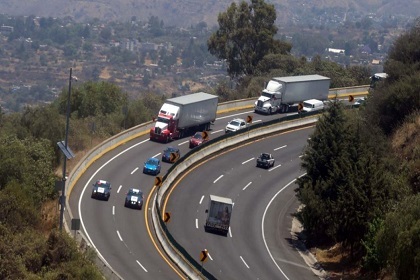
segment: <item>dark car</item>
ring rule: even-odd
[[[189,148],[193,148],[198,146],[207,141],[208,141],[208,139],[204,139],[202,134],[204,134],[201,132],[196,132],[191,138],[189,142]]]
[[[177,161],[180,157],[180,149],[175,147],[167,147],[163,152],[162,157],[162,161],[172,163]]]
[[[138,189],[134,188],[130,188],[126,196],[125,203],[125,207],[136,208],[141,210],[143,205],[143,200],[144,196],[142,191]]]
[[[152,157],[151,156],[144,164],[143,173],[148,174],[156,175],[160,173],[161,168],[161,164],[159,159]]]
[[[268,153],[261,153],[259,157],[257,159],[257,167],[269,168],[274,166],[275,162],[275,161],[272,155]]]
[[[93,184],[93,188],[91,196],[93,198],[100,199],[108,201],[110,197],[111,186],[110,182],[103,180],[98,180]]]

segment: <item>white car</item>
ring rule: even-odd
[[[238,119],[234,119],[229,122],[228,123],[225,129],[225,133],[238,131],[239,130],[243,129],[247,127],[247,124],[245,120],[237,118]]]

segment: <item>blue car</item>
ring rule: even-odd
[[[148,174],[156,175],[160,173],[161,168],[161,164],[159,159],[151,157],[144,163],[143,173]]]
[[[179,148],[173,147],[167,147],[163,152],[162,157],[162,161],[165,162],[172,163],[177,161],[180,157],[180,152]]]

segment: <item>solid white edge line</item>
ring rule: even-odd
[[[124,241],[123,240],[118,230],[116,231],[118,236],[120,240],[120,241]]]
[[[278,269],[287,280],[290,280],[279,266],[275,260],[274,259],[268,247],[267,242],[265,238],[264,231],[264,225],[265,217],[269,208],[271,204],[274,200],[281,192],[292,184],[297,180],[295,179],[293,180],[287,184],[276,193],[269,202],[264,211],[261,227],[262,229],[262,233],[263,241],[265,245],[267,251],[270,257]],[[301,177],[305,175],[306,173],[303,174],[298,177]]]
[[[142,264],[137,260],[135,261],[137,262],[139,266],[141,266],[142,269],[146,272],[148,272]]]
[[[251,182],[250,182],[241,190],[244,190],[253,183]]]
[[[242,163],[242,164],[246,164],[246,163],[255,159],[254,157],[252,158],[251,158],[243,162]]]
[[[140,167],[136,167],[131,173],[131,175],[135,173],[139,168]]]
[[[78,207],[79,214],[80,216],[80,220],[82,228],[85,233],[87,238],[92,246],[92,248],[94,248],[98,255],[104,263],[108,266],[110,266],[109,264],[96,247],[89,234],[84,224],[83,217],[81,209],[81,204],[84,193],[89,186],[90,183],[95,177],[99,171],[116,158],[139,145],[140,145],[148,141],[150,141],[150,139],[146,139],[130,147],[119,153],[110,159],[106,162],[100,167],[96,170],[86,183],[83,189],[79,198]]]
[[[249,267],[241,255],[240,258],[248,269],[249,269]]]
[[[219,176],[213,183],[215,183],[224,176],[223,174]]]
[[[274,149],[274,151],[276,151],[283,148],[287,147],[287,145],[285,145]]]

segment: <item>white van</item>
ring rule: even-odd
[[[302,111],[305,112],[310,112],[322,110],[324,109],[324,105],[325,106],[323,101],[315,99],[311,99],[303,102],[303,107]]]

